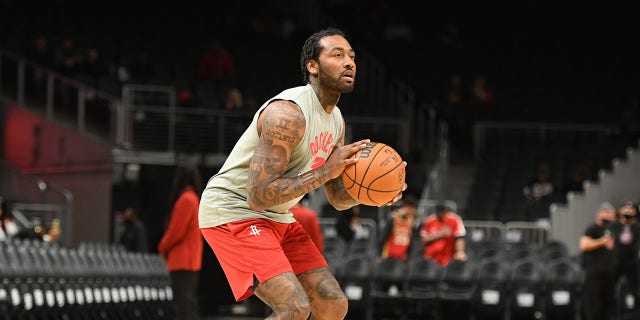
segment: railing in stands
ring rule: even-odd
[[[33,63],[14,53],[0,49],[0,96],[13,100],[19,105],[40,113],[48,119],[65,124],[81,133],[101,138],[115,146],[114,157],[133,161],[144,161],[144,157],[127,156],[127,152],[142,152],[167,153],[171,159],[178,153],[200,153],[210,156],[216,162],[220,162],[229,151],[250,120],[251,114],[201,108],[177,107],[175,90],[170,87],[140,85],[132,84],[123,86],[123,95],[122,99]],[[405,155],[427,147],[422,136],[424,125],[431,122],[414,117],[415,95],[400,83],[370,80],[363,82],[353,104],[359,115],[345,115],[348,124],[347,139],[369,138],[392,145]],[[136,101],[136,95],[151,92],[161,99],[151,103]],[[389,114],[378,115],[374,112],[379,105],[384,105]],[[370,71],[377,77],[383,77],[379,66]],[[376,66],[372,59],[369,65]]]

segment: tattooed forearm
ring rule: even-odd
[[[328,176],[324,168],[321,167],[304,173],[299,176],[291,178],[280,178],[260,187],[252,188],[252,198],[256,204],[266,208],[285,202],[303,195],[318,188],[328,180]]]
[[[339,210],[345,210],[359,204],[359,202],[351,197],[346,190],[342,177],[338,177],[329,181],[325,183],[325,188],[327,195],[328,200],[330,204],[334,207]]]

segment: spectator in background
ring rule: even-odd
[[[477,121],[489,118],[496,101],[495,93],[490,89],[484,76],[479,75],[475,77],[472,83],[467,96],[467,110],[472,116],[472,125]]]
[[[583,263],[583,267],[585,270],[585,314],[588,320],[598,320],[607,319],[613,314],[614,310],[615,302],[613,298],[615,289],[615,260],[614,249],[615,241],[610,229],[615,220],[615,208],[608,202],[603,202],[599,207],[596,213],[595,222],[588,226],[580,240],[580,249],[582,253]]]
[[[31,47],[26,56],[31,61],[38,64],[43,67],[48,68],[52,68],[54,64],[54,58],[50,50],[48,45],[48,41],[46,37],[42,35],[37,35],[34,39]]]
[[[227,96],[225,102],[224,109],[228,111],[233,112],[241,113],[245,111],[244,105],[244,101],[242,93],[238,88],[230,88],[227,92]]]
[[[555,184],[550,180],[551,172],[550,168],[545,162],[538,165],[534,178],[527,183],[523,188],[523,194],[527,200],[526,207],[526,219],[534,221],[535,220],[549,218],[549,207],[553,201],[557,198],[556,195],[560,193],[557,192]]]
[[[72,37],[67,36],[62,39],[61,46],[56,50],[55,55],[54,66],[57,71],[66,76],[70,78],[74,78],[77,74],[79,61],[79,55],[76,50],[75,41]]]
[[[118,242],[124,246],[129,252],[149,252],[148,244],[147,229],[143,222],[140,220],[136,209],[132,207],[127,207],[122,214],[122,224],[123,230]]]
[[[450,74],[448,85],[445,94],[445,99],[448,109],[459,109],[462,105],[465,100],[465,95],[462,78],[461,74],[457,73]]]
[[[108,69],[106,65],[102,61],[98,49],[95,47],[89,47],[86,51],[84,57],[78,67],[78,72],[88,77],[91,81],[90,85],[97,87],[100,80],[103,76],[108,74]]]
[[[412,240],[414,236],[414,223],[417,213],[417,207],[418,203],[416,198],[411,195],[407,195],[397,203],[393,205],[390,216],[387,220],[381,232],[379,245],[381,258],[394,257],[405,262],[409,257],[410,247],[413,245]]]
[[[36,233],[41,236],[42,241],[51,243],[56,242],[60,238],[61,232],[61,227],[59,219],[53,219],[50,224],[47,228],[41,227],[40,228],[36,227]]]
[[[630,292],[633,292],[633,302],[634,310],[637,306],[639,285],[639,277],[640,263],[639,259],[640,245],[640,225],[637,220],[638,208],[634,202],[628,201],[618,208],[618,219],[613,224],[611,229],[615,237],[614,251],[616,256],[616,273],[617,281],[624,277],[629,285]]]
[[[294,218],[298,221],[309,235],[314,243],[321,253],[325,252],[324,251],[324,239],[321,226],[319,220],[317,212],[310,208],[306,204],[309,197],[307,193],[297,204],[290,208],[290,210],[293,214]]]
[[[202,53],[197,68],[197,73],[198,79],[204,91],[201,94],[206,101],[212,104],[214,108],[219,108],[226,102],[228,91],[236,85],[234,84],[236,73],[235,68],[234,59],[230,51],[225,48],[219,39],[213,39]]]
[[[170,273],[174,298],[175,314],[175,319],[186,320],[194,320],[199,318],[198,288],[199,274],[202,266],[203,248],[203,241],[198,222],[198,213],[200,198],[202,190],[201,176],[196,166],[178,166],[175,173],[170,198],[170,204],[171,212],[167,222],[164,234],[157,247],[159,254],[164,258]]]
[[[421,243],[425,246],[424,253],[425,258],[434,260],[442,266],[446,266],[452,259],[466,262],[467,258],[465,251],[465,242],[466,230],[460,216],[453,212],[449,208],[442,204],[438,204],[435,208],[435,212],[426,217],[419,228],[419,234]]]
[[[535,177],[527,183],[527,184],[523,189],[523,193],[526,198],[531,202],[539,202],[550,197],[554,194],[555,190],[555,186],[550,179],[550,168],[546,163],[542,163],[538,165],[536,170]]]

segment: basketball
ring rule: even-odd
[[[355,157],[360,159],[355,163],[346,167],[343,173],[343,181],[348,192],[352,197],[365,205],[374,206],[381,206],[392,200],[397,194],[401,192],[405,182],[405,169],[401,156],[391,147],[383,143],[377,142],[371,142],[366,148],[356,153]]]

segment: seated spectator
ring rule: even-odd
[[[554,183],[550,179],[550,168],[545,164],[543,163],[538,166],[535,177],[523,188],[523,193],[525,197],[529,200],[533,202],[537,202],[549,197],[553,195],[555,191],[555,187]]]
[[[28,229],[24,229],[23,228],[18,237],[35,239],[50,243],[56,242],[59,238],[61,234],[60,219],[53,219],[49,225],[50,226],[43,225],[40,223],[33,228],[33,232]]]
[[[78,65],[78,72],[83,75],[89,77],[92,82],[89,84],[97,87],[100,80],[103,76],[108,74],[108,69],[106,65],[102,62],[98,49],[95,47],[89,47],[86,51],[84,58]]]
[[[413,195],[409,195],[393,205],[391,212],[381,232],[379,245],[381,254],[380,255],[381,258],[394,257],[405,262],[409,257],[410,248],[413,244],[412,242],[414,231],[414,223],[417,213],[417,200]]]
[[[444,205],[440,204],[435,207],[435,212],[426,217],[419,228],[419,234],[421,243],[425,246],[424,253],[424,257],[428,259],[432,259],[442,266],[446,266],[452,259],[463,261],[467,261],[467,256],[465,252],[465,240],[466,230],[462,221],[461,217],[453,212]]]

